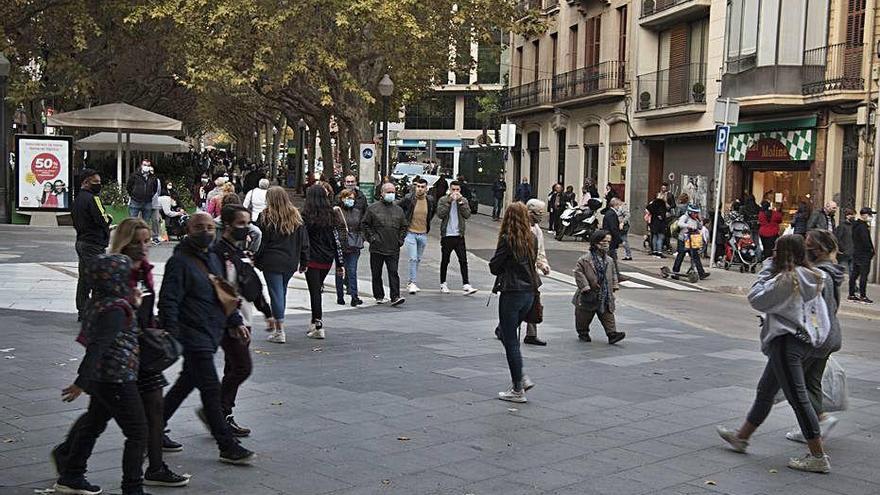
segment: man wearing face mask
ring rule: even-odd
[[[233,310],[228,317],[212,278],[223,278],[225,272],[222,260],[209,249],[215,238],[215,225],[212,217],[203,211],[191,216],[187,226],[187,236],[176,248],[166,265],[158,304],[159,318],[164,329],[177,336],[183,346],[183,370],[165,397],[164,418],[167,422],[193,389],[199,389],[203,406],[202,415],[220,449],[220,461],[232,464],[250,464],[255,454],[241,446],[234,438],[221,405],[221,386],[214,363],[214,356],[225,334],[238,340],[249,341],[250,333],[239,310]]]
[[[76,305],[80,320],[89,298],[91,289],[88,285],[85,273],[87,265],[99,255],[104,254],[109,243],[109,229],[112,219],[105,211],[99,196],[102,187],[101,178],[97,171],[86,168],[81,173],[81,188],[76,196],[71,212],[73,222],[76,233],[75,247],[78,258],[78,267],[79,273],[76,292]]]
[[[150,161],[146,159],[142,161],[140,171],[132,174],[129,178],[126,184],[126,191],[129,197],[129,210],[130,216],[136,218],[140,216],[143,220],[149,223],[153,216],[153,199],[159,190],[159,184],[158,180],[152,172],[152,166]]]
[[[425,248],[427,244],[427,236],[430,231],[430,225],[436,210],[435,199],[427,194],[427,180],[419,178],[413,180],[414,191],[406,195],[399,203],[405,214],[409,226],[405,241],[409,262],[409,278],[407,289],[410,294],[414,294],[420,291],[417,285],[418,268]]]
[[[381,200],[374,203],[369,206],[362,224],[363,236],[370,245],[370,262],[372,277],[372,288],[377,304],[385,304],[389,302],[385,297],[382,279],[383,264],[388,271],[390,294],[390,302],[393,307],[404,303],[405,299],[400,297],[400,283],[398,268],[400,249],[403,245],[408,229],[408,223],[403,208],[393,203],[396,197],[394,183],[383,183],[381,190],[382,194]]]
[[[347,175],[344,179],[344,187],[345,189],[353,192],[354,196],[354,204],[353,208],[360,212],[361,218],[365,215],[367,207],[367,199],[363,192],[358,188],[356,179],[354,175]]]

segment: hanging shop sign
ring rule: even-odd
[[[769,131],[748,133],[730,134],[728,152],[730,161],[806,161],[813,160],[815,151],[813,129],[800,129],[784,131]]]

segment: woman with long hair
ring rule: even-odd
[[[287,287],[290,279],[295,271],[306,272],[309,258],[309,238],[301,216],[284,189],[278,186],[273,186],[266,192],[267,207],[261,214],[257,224],[262,233],[262,242],[255,258],[255,266],[263,272],[269,293],[272,316],[267,329],[272,333],[267,337],[269,342],[282,344],[286,342],[286,335],[283,327],[286,304]]]
[[[811,402],[806,377],[816,365],[817,353],[825,344],[833,346],[833,331],[824,324],[820,307],[807,303],[824,294],[824,285],[833,285],[823,271],[813,268],[808,261],[803,236],[786,234],[777,240],[774,257],[766,261],[747,298],[753,308],[764,313],[760,337],[762,352],[769,358],[757,387],[756,397],[746,419],[740,428],[734,431],[718,426],[718,433],[735,451],[745,453],[752,435],[768,416],[780,388],[795,414],[801,431],[810,451],[803,457],[790,459],[788,466],[797,470],[825,473],[830,472],[830,461],[824,451],[817,411]]]
[[[522,372],[523,365],[518,334],[518,329],[531,309],[539,287],[541,283],[535,271],[537,256],[537,240],[532,232],[527,207],[521,203],[512,203],[505,211],[500,230],[496,250],[489,263],[490,271],[496,278],[492,293],[500,292],[499,305],[499,329],[506,354],[513,385],[507,390],[499,393],[499,399],[512,402],[528,402],[524,393],[535,385]]]
[[[220,193],[210,200],[207,206],[207,212],[215,218],[219,218],[221,211],[222,211],[223,201],[226,196],[231,194],[235,194],[235,190],[234,186],[231,182],[227,182],[220,186]],[[240,199],[236,202],[240,203]]]
[[[344,276],[343,246],[339,230],[344,224],[339,212],[333,208],[323,183],[313,185],[307,189],[303,213],[303,219],[309,236],[309,256],[307,265],[306,278],[310,296],[311,319],[307,337],[317,339],[325,339],[325,334],[322,319],[322,285],[334,262],[337,262],[337,275]]]
[[[124,254],[132,260],[129,284],[132,291],[140,291],[141,303],[135,310],[138,326],[141,330],[155,326],[154,309],[156,297],[152,270],[153,266],[148,260],[149,251],[151,244],[151,227],[140,218],[126,218],[115,229],[109,250],[110,254]],[[174,473],[163,461],[163,446],[166,442],[164,433],[165,423],[163,413],[163,389],[168,383],[161,371],[152,372],[139,370],[137,384],[146,415],[148,430],[147,452],[148,464],[144,477],[144,484],[156,486],[186,486],[189,482],[189,477]],[[179,450],[181,446],[168,439],[166,447],[171,451]]]

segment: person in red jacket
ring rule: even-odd
[[[771,203],[765,200],[761,204],[761,209],[758,214],[759,234],[762,244],[763,258],[772,257],[776,241],[779,236],[781,223],[783,218],[780,211],[772,207]]]

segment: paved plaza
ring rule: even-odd
[[[723,325],[705,323],[706,303],[693,304],[693,315],[642,310],[636,296],[661,300],[674,295],[704,302],[723,295],[666,285],[641,271],[619,294],[618,323],[629,336],[618,346],[608,346],[594,327],[592,344],[578,342],[574,328],[569,267],[556,266],[557,272],[544,286],[545,320],[539,333],[549,341],[547,348],[524,346],[525,371],[537,383],[526,404],[509,404],[494,398],[510,382],[503,350],[492,334],[497,318],[497,297],[489,297],[490,276],[485,265],[486,245],[475,246],[471,261],[472,283],[483,290],[474,296],[442,295],[435,288],[439,250],[432,240],[423,263],[423,291],[398,309],[371,305],[356,309],[337,307],[330,278],[325,296],[327,340],[306,340],[304,281],[293,279],[287,345],[266,344],[262,327],[255,330],[253,377],[243,386],[235,417],[254,432],[243,444],[259,454],[252,467],[232,467],[217,462],[217,448],[194,413],[198,397],[192,396],[170,422],[171,436],[185,444],[184,452],[165,456],[172,469],[194,475],[188,489],[149,489],[153,494],[455,494],[496,495],[535,494],[847,494],[880,494],[880,368],[875,354],[845,350],[837,356],[848,372],[851,403],[827,444],[833,468],[832,475],[805,474],[785,468],[788,458],[806,451],[783,436],[796,423],[788,405],[778,405],[754,438],[748,456],[728,451],[714,431],[715,424],[739,425],[749,405],[764,361],[753,338],[739,338],[742,332],[757,336],[757,321],[743,299],[738,300],[740,316]],[[54,473],[47,454],[88,402],[83,398],[69,405],[60,401],[60,389],[72,381],[83,350],[73,340],[78,329],[71,308],[76,265],[63,250],[41,259],[20,248],[0,262],[0,450],[0,495],[32,494],[52,486]],[[90,481],[118,492],[122,436],[114,424],[101,438],[90,462]],[[37,235],[37,241],[13,239],[7,230],[1,234],[10,244],[41,246],[47,242],[63,243],[64,236]],[[159,266],[171,250],[163,246],[153,252]],[[449,285],[459,288],[457,266],[453,260]],[[368,285],[365,256],[360,267],[362,288]],[[172,380],[180,368],[176,365],[166,375]]]

